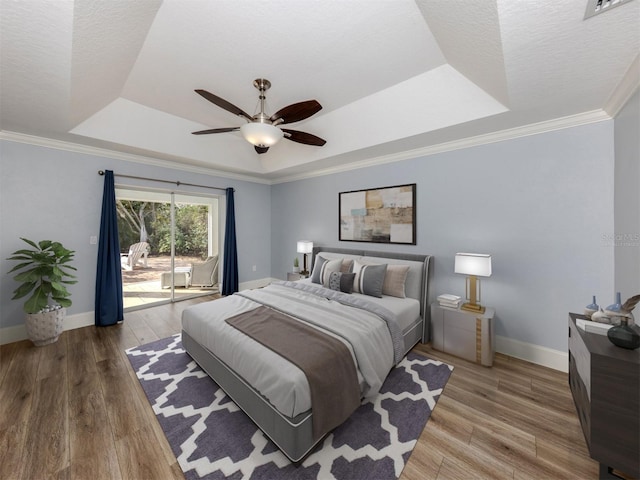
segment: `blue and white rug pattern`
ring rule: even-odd
[[[365,401],[348,420],[325,438],[321,445],[298,466],[292,464],[182,348],[180,335],[128,349],[126,353],[187,479],[350,479],[398,479],[452,371],[452,366],[411,353],[391,371],[380,392],[372,401]]]

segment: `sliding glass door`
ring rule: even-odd
[[[220,234],[219,223],[219,197],[151,190],[146,190],[118,187],[116,192],[123,284],[123,304],[126,311],[211,293],[218,291],[219,281],[218,255]]]

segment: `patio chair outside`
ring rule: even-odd
[[[147,257],[149,250],[149,244],[146,242],[140,242],[134,244],[130,246],[128,254],[121,256],[121,266],[126,270],[132,270],[136,264],[141,263],[146,269],[147,265]]]
[[[218,254],[207,258],[203,263],[191,265],[191,286],[206,287],[212,287],[218,283]]]

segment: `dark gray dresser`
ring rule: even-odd
[[[616,478],[615,471],[640,479],[640,349],[632,350],[623,349],[612,344],[605,335],[586,332],[576,326],[576,319],[587,319],[582,315],[569,313],[569,383],[580,421],[591,457],[600,463],[600,478]]]

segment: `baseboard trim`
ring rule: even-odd
[[[95,315],[94,311],[90,311],[68,316],[65,320],[65,326],[64,330],[70,330],[87,326],[95,325]]]
[[[11,343],[28,339],[26,328],[24,324],[6,327],[0,329],[0,345]],[[67,315],[64,320],[63,329],[65,331],[92,325],[94,325],[94,312],[90,311],[72,315]]]
[[[66,315],[64,322],[64,331],[90,326],[95,324],[95,318],[94,311],[89,311],[71,315]],[[24,324],[19,325],[0,328],[0,345],[16,342],[28,339],[26,328]],[[274,278],[265,278],[242,283],[238,286],[240,290],[254,289],[263,287],[280,279]]]
[[[0,329],[0,345],[11,343],[27,339],[26,326],[24,324],[20,325],[7,327]]]
[[[505,355],[534,363],[543,366],[564,372],[568,372],[568,353],[529,343],[501,336],[496,336],[496,351]]]
[[[540,365],[564,372],[568,372],[568,353],[529,343],[501,336],[496,336],[496,351],[505,355],[531,362]],[[21,341],[28,338],[25,325],[20,325],[0,328],[0,345]],[[64,322],[64,330],[70,330],[87,326],[94,325],[94,312],[90,311],[72,315],[67,315]],[[280,279],[274,278],[264,278],[242,283],[238,286],[240,290],[254,289],[263,287]]]

